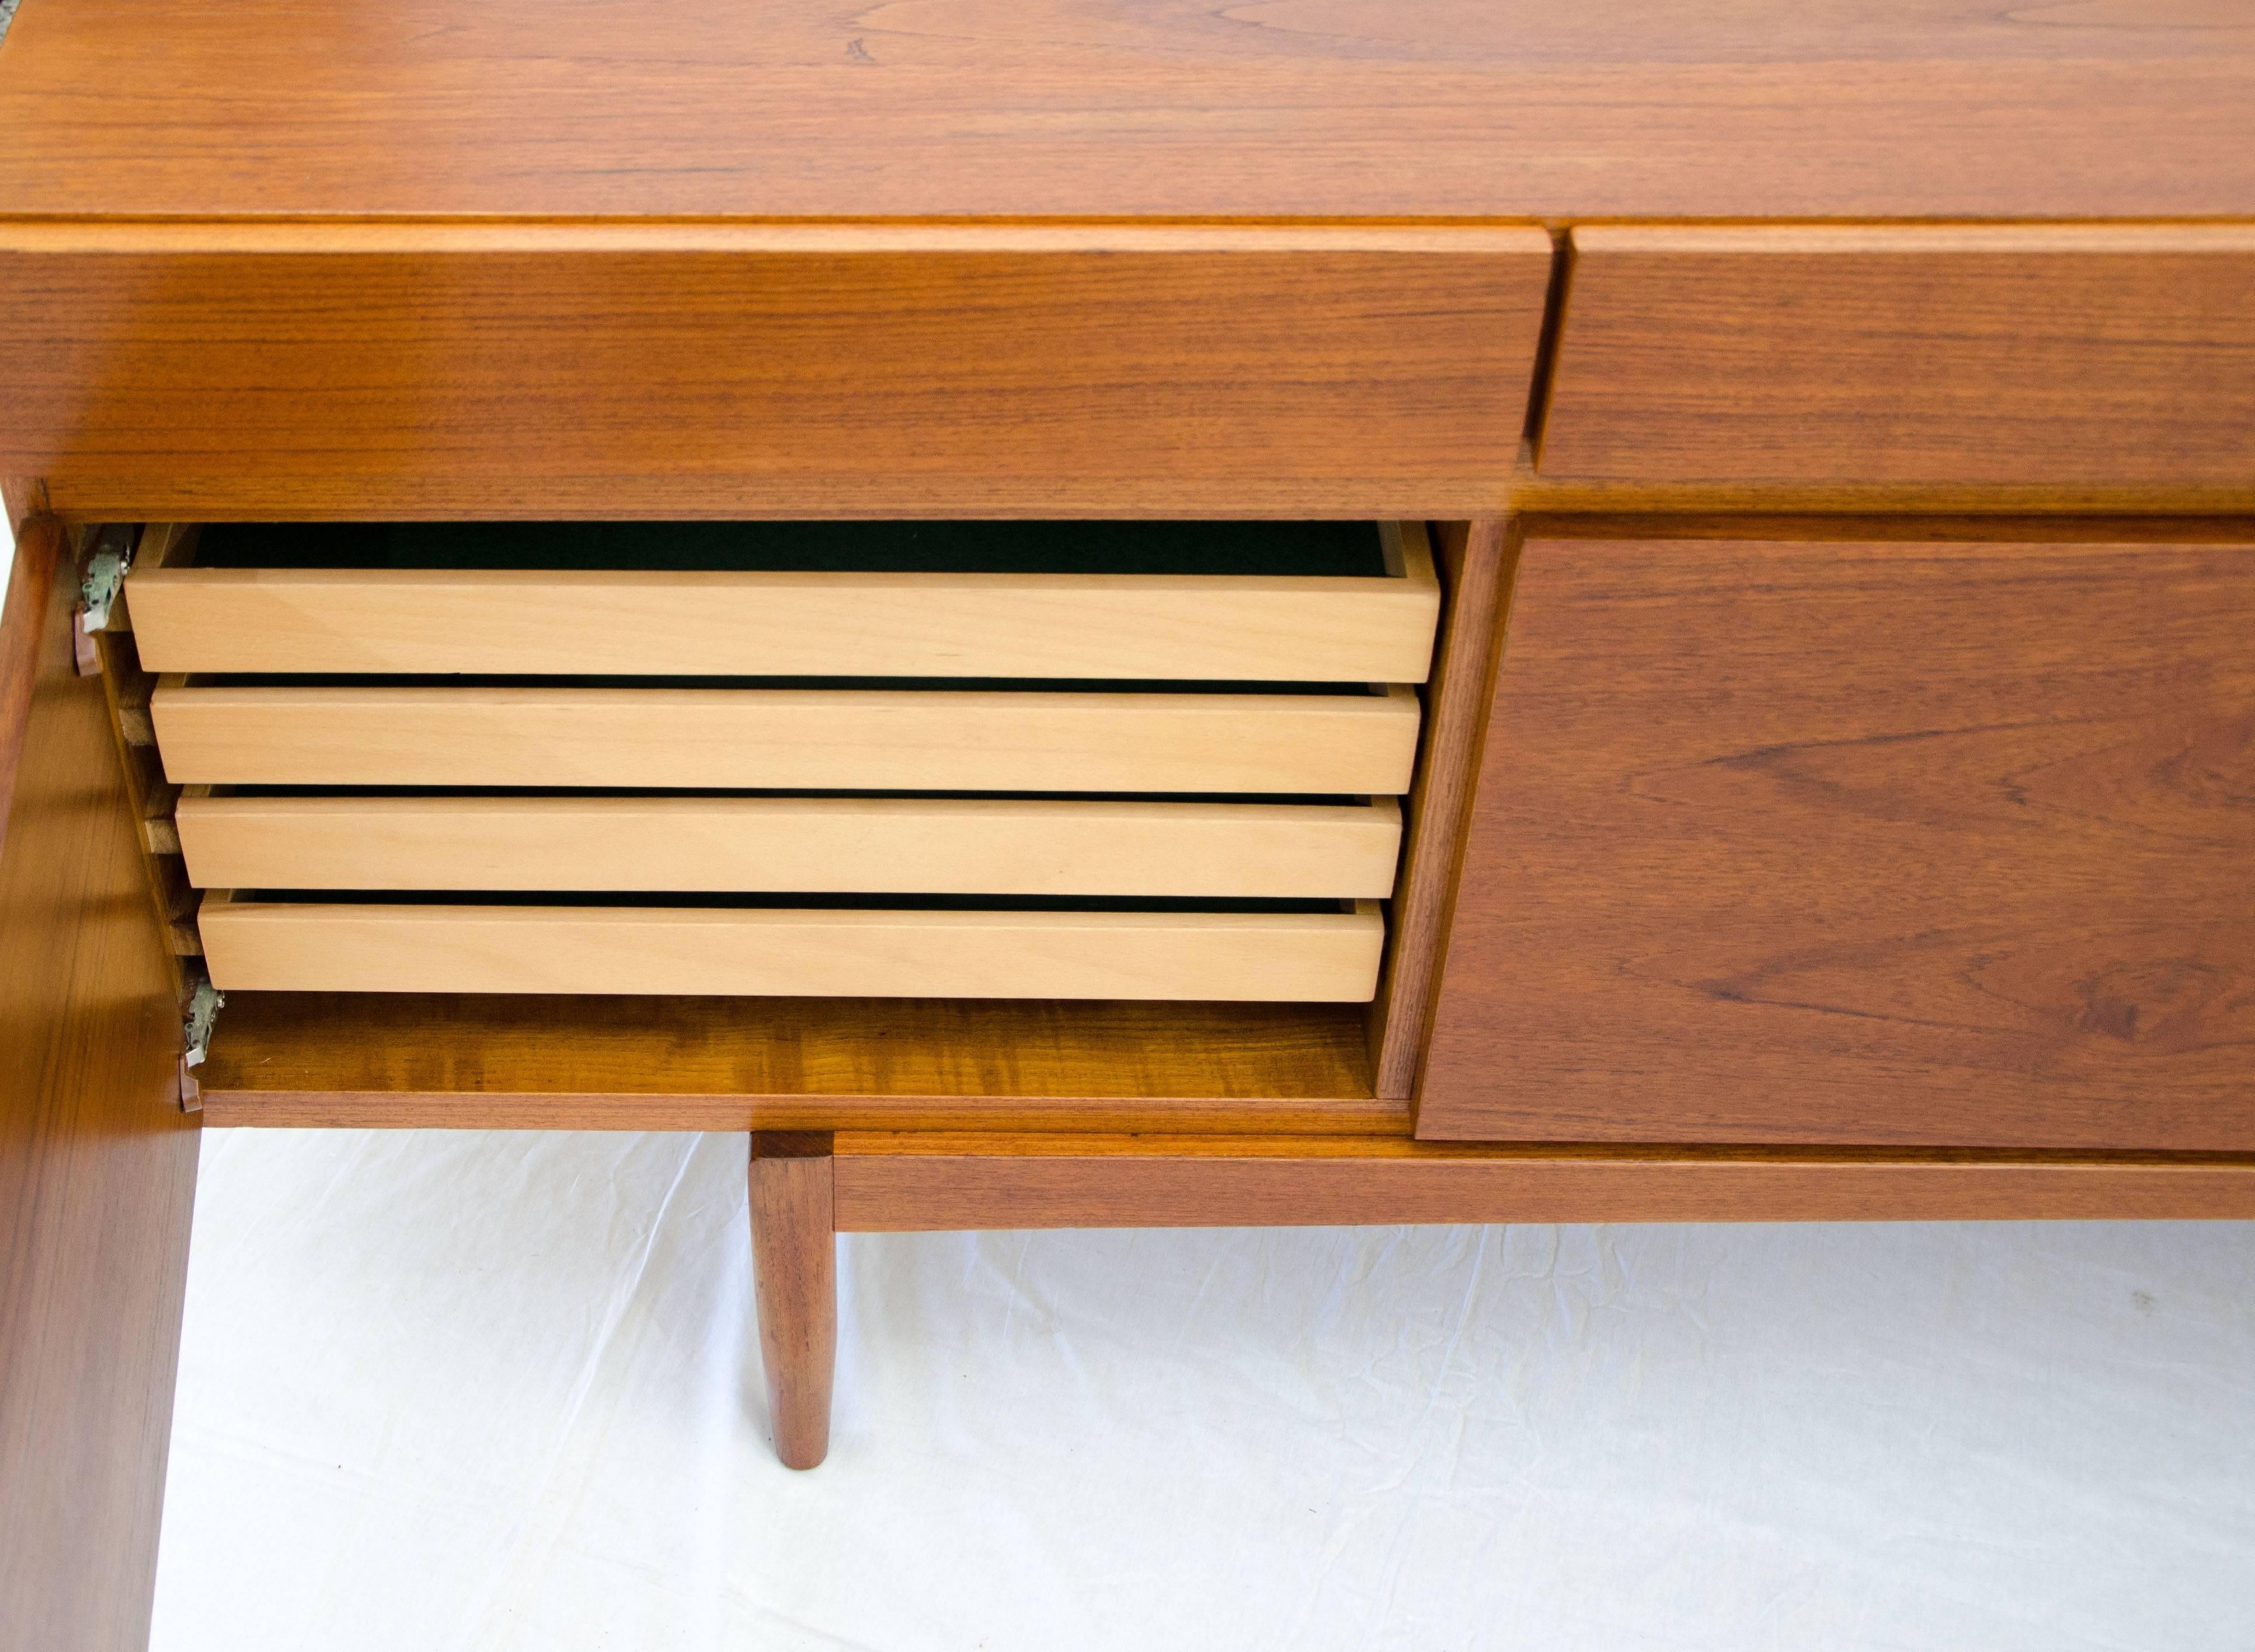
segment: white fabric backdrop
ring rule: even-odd
[[[2245,1652],[2255,1646],[2255,1226],[2125,1224],[1270,1230],[854,1236],[843,1241],[839,1391],[831,1462],[794,1476],[769,1454],[749,1281],[741,1137],[208,1131],[204,1138],[153,1640],[155,1652],[641,1652],[641,1648],[1029,1652],[1226,1648],[1977,1649],[1980,1652]]]
[[[839,1390],[830,1463],[795,1476],[769,1456],[749,1278],[741,1136],[234,1131],[206,1134],[155,1623],[158,1652],[439,1648],[1882,1648],[2217,1650],[2255,1648],[2255,1227],[2192,1224],[1549,1228],[857,1236],[842,1240]]]

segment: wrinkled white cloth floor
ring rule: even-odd
[[[158,1652],[467,1648],[2231,1648],[2255,1647],[2255,1227],[2193,1224],[1228,1230],[852,1236],[842,1241],[839,1385],[830,1463],[797,1476],[769,1458],[749,1284],[741,1136],[235,1131],[205,1137],[155,1620]]]

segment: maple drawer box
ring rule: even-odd
[[[125,599],[142,667],[159,674],[147,715],[174,809],[207,965],[220,989],[1359,1001],[1373,996],[1421,718],[1416,690],[1433,659],[1439,589],[1421,523],[978,523],[161,525],[146,531]]]

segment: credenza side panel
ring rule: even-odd
[[[181,1024],[165,943],[148,901],[134,819],[114,747],[102,678],[74,670],[76,570],[59,524],[37,516],[20,524],[0,640],[0,1646],[124,1652],[147,1642],[200,1139],[197,1116],[180,1110]]]
[[[2255,545],[1528,539],[1521,557],[1417,1120],[1425,1138],[2245,1151],[2255,1134]]]

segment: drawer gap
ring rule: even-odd
[[[580,674],[418,674],[195,672],[166,679],[186,688],[459,689],[528,689],[607,690],[788,692],[791,691],[1035,694],[1282,695],[1350,698],[1386,696],[1387,684],[1317,681],[919,677],[652,676],[627,676]]]
[[[196,539],[195,564],[204,568],[509,571],[514,570],[930,573],[1333,578],[1387,578],[1390,572],[1380,532],[1368,521],[973,521],[865,522],[408,522],[320,524],[275,522],[205,523]]]
[[[238,889],[226,892],[230,904],[439,906],[455,906],[646,908],[655,910],[740,910],[1009,913],[1152,913],[1279,914],[1352,913],[1361,902],[1341,899],[908,894],[775,892],[771,892],[641,891]]]
[[[212,797],[399,800],[546,797],[562,799],[741,798],[788,800],[883,799],[908,802],[1066,802],[1079,804],[1201,804],[1274,807],[1387,808],[1394,806],[1394,800],[1359,794],[1294,794],[923,790],[892,788],[775,788],[544,787],[530,791],[522,787],[242,784],[209,785],[199,788],[199,795]]]

